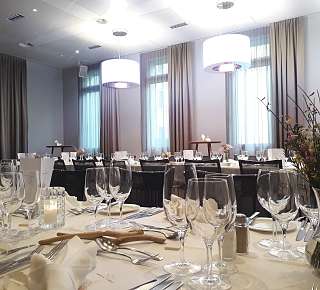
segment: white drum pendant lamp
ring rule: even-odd
[[[210,38],[204,41],[203,46],[203,66],[206,71],[223,72],[228,72],[233,71],[239,69],[244,69],[250,67],[251,63],[250,37],[240,34],[225,34]]]
[[[122,59],[114,59],[106,60],[101,63],[102,79],[102,84],[108,87],[119,88],[127,88],[136,87],[140,85],[140,70],[139,63],[133,60],[126,59]]]

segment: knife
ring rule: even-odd
[[[158,276],[151,280],[147,281],[132,288],[128,289],[129,290],[133,290],[137,289],[139,290],[150,289],[150,287],[154,287],[162,283],[171,277],[171,274],[165,274]]]
[[[306,219],[305,218],[302,222],[299,230],[296,237],[296,241],[300,241],[303,240],[306,234],[306,232],[308,224],[307,225],[308,220]]]

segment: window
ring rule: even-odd
[[[170,146],[169,137],[169,109],[168,86],[168,68],[167,49],[141,55],[142,91],[142,101],[143,105],[142,109],[143,119],[143,135],[144,142],[143,146],[145,151],[153,153],[168,151]]]
[[[272,143],[271,119],[265,107],[259,100],[263,98],[270,101],[271,89],[270,55],[269,32],[267,28],[262,28],[246,33],[250,36],[251,48],[251,67],[246,70],[241,70],[227,74],[227,87],[228,105],[227,109],[228,119],[228,131],[229,142],[236,147],[248,150],[250,154],[254,154],[256,150],[261,150],[270,147]]]
[[[100,147],[100,109],[101,105],[100,88],[100,69],[98,65],[93,67],[89,67],[88,74],[88,78],[80,78],[80,87],[79,106],[80,128],[80,147],[84,149],[89,152],[98,152]]]

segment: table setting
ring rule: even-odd
[[[319,244],[317,239],[319,220],[319,202],[317,194],[306,181],[296,174],[285,170],[261,174],[258,178],[258,200],[265,209],[269,211],[273,218],[260,217],[258,212],[249,217],[238,213],[231,175],[225,174],[218,175],[210,174],[203,178],[197,178],[194,165],[166,165],[163,195],[164,208],[137,207],[131,211],[124,211],[126,198],[130,193],[130,167],[120,172],[119,168],[96,168],[89,178],[86,187],[87,202],[78,202],[60,189],[47,188],[41,190],[40,198],[36,194],[39,208],[38,226],[31,218],[27,224],[23,215],[11,216],[12,230],[25,231],[26,225],[31,235],[19,236],[16,240],[1,238],[0,267],[0,289],[14,290],[27,289],[79,289],[83,290],[108,289],[248,289],[315,289],[320,285],[319,271]],[[16,196],[22,189],[23,172],[18,176],[0,176],[1,211],[5,211],[9,196]],[[3,236],[9,233],[5,220],[2,225]],[[43,207],[49,204],[49,212]],[[55,207],[55,217],[51,212]],[[12,182],[18,178],[21,182]],[[264,239],[270,243],[261,243]],[[297,215],[299,209],[303,214]],[[283,239],[279,238],[282,231]],[[114,213],[109,212],[114,208]]]

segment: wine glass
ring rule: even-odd
[[[19,209],[25,196],[23,180],[22,174],[19,172],[5,172],[0,174],[0,209],[3,214],[5,221],[4,223],[5,239],[10,240],[17,238],[20,233],[16,230],[12,229],[11,214]]]
[[[196,169],[194,164],[188,164],[182,165],[166,165],[164,174],[163,197],[163,204],[166,215],[170,223],[176,227],[178,232],[181,246],[180,247],[180,261],[175,261],[165,265],[163,270],[178,275],[186,275],[198,272],[200,269],[200,265],[194,265],[188,261],[185,260],[184,251],[184,244],[186,233],[189,227],[186,216],[185,207],[187,188],[187,183],[190,178],[196,177]]]
[[[176,162],[179,162],[181,159],[181,152],[174,152],[174,158]]]
[[[207,263],[206,267],[200,275],[195,276],[191,279],[191,283],[196,285],[208,287],[205,289],[211,289],[215,288],[222,289],[230,289],[232,285],[221,279],[221,275],[217,275],[213,273],[212,254],[213,242],[223,234],[227,225],[230,221],[231,213],[231,206],[227,181],[223,179],[215,178],[195,178],[188,181],[188,190],[186,204],[186,215],[188,220],[191,224],[194,231],[201,236],[205,244],[206,248]]]
[[[18,171],[17,160],[15,159],[10,159],[6,160],[1,160],[0,163],[0,172],[16,172]]]
[[[297,177],[297,183],[296,198],[295,200],[297,205],[305,216],[307,217],[310,222],[310,227],[305,237],[305,241],[310,239],[314,236],[319,225],[320,217],[320,202],[318,192],[316,189],[312,188],[309,182],[303,176],[299,174]]]
[[[105,170],[102,166],[101,168],[90,168],[86,169],[85,182],[85,195],[88,202],[93,205],[94,209],[94,223],[95,224],[87,226],[88,230],[96,230],[97,226],[97,214],[99,206],[104,199],[104,190],[105,192],[107,186],[105,176]]]
[[[33,212],[40,200],[40,191],[41,193],[40,178],[39,171],[35,170],[36,171],[28,170],[24,170],[22,173],[24,184],[25,197],[22,203],[22,206],[26,211],[28,219],[28,235],[32,234],[31,220],[32,214]]]
[[[256,159],[257,161],[261,161],[263,159],[263,155],[261,151],[256,151]]]
[[[132,187],[132,175],[131,168],[130,164],[126,161],[124,161],[124,165],[121,167],[115,166],[114,162],[111,162],[109,170],[109,189],[112,196],[119,204],[119,222],[114,227],[120,228],[124,228],[130,226],[130,224],[122,219],[123,204],[130,194]]]
[[[219,254],[219,260],[216,264],[215,262],[215,267],[217,267],[220,272],[230,274],[236,272],[236,271],[235,267],[233,263],[227,263],[224,261],[223,254],[223,244],[225,235],[230,232],[230,233],[235,230],[234,228],[234,224],[236,219],[237,211],[237,204],[235,191],[233,178],[232,175],[228,174],[218,173],[210,173],[205,176],[206,179],[217,178],[223,179],[227,181],[228,188],[231,207],[231,212],[230,219],[228,223],[225,228],[225,232],[220,236],[218,240]],[[225,259],[226,261],[231,260],[229,259]]]
[[[282,248],[272,248],[269,252],[271,255],[279,258],[282,260],[290,260],[295,259],[301,257],[299,255],[286,246],[286,236],[289,222],[293,220],[296,216],[298,212],[298,208],[296,204],[295,198],[297,189],[297,174],[293,172],[289,172],[285,170],[281,170],[277,171],[273,171],[269,173],[269,192],[268,190],[269,201],[268,199],[270,213],[277,219],[281,227],[283,238],[282,244]]]

